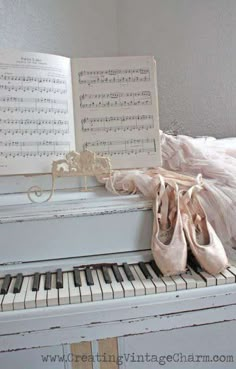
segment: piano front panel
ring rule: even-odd
[[[35,260],[40,260],[57,259],[71,257],[117,253],[119,252],[136,251],[150,249],[152,228],[152,211],[138,211],[134,213],[129,212],[110,215],[95,216],[76,218],[57,219],[33,222],[24,222],[13,224],[4,224],[0,225],[1,239],[5,240],[1,252],[1,263],[18,262],[29,262]],[[19,246],[19,239],[21,240]]]
[[[155,331],[144,334],[129,335],[89,341],[75,342],[69,344],[26,350],[17,351],[8,353],[0,353],[0,368],[34,369],[49,368],[60,369],[156,369],[159,367],[183,369],[185,367],[196,369],[200,367],[214,369],[218,367],[223,368],[235,368],[235,349],[234,338],[236,326],[236,321],[226,321],[213,324],[202,324],[162,331]]]
[[[164,332],[185,330],[190,333],[194,327],[204,327],[222,323],[222,327],[229,327],[226,322],[230,322],[235,327],[236,290],[235,285],[236,270],[233,266],[220,275],[213,276],[189,265],[189,271],[181,276],[171,277],[163,277],[149,264],[153,217],[150,203],[136,196],[118,197],[106,195],[93,199],[84,199],[39,205],[20,205],[2,206],[0,219],[1,249],[0,288],[2,288],[6,274],[10,273],[11,279],[6,294],[0,294],[0,325],[1,329],[0,342],[0,359],[9,350],[19,350],[19,355],[29,348],[51,346],[63,347],[63,353],[73,343],[71,350],[93,352],[105,350],[102,339],[113,339],[111,346],[106,342],[105,347],[110,347],[119,353],[126,352],[124,346],[130,343],[132,348],[133,336],[141,334],[146,336],[144,348],[148,345],[149,334],[157,340],[164,336]],[[73,273],[74,266],[81,268],[81,284],[75,285]],[[33,291],[34,280],[33,276],[36,271],[40,274],[39,290]],[[104,364],[87,367],[78,366],[83,369],[112,369]],[[71,363],[54,368],[71,369]],[[116,277],[112,268],[115,262],[119,272]],[[61,268],[62,273],[57,281],[57,270]],[[121,364],[119,369],[131,368]],[[123,264],[126,261],[131,272]],[[85,271],[90,265],[92,270]],[[146,268],[139,262],[145,262]],[[174,344],[170,337],[170,345]],[[100,264],[95,269],[94,264]],[[231,337],[233,332],[229,329]],[[117,341],[114,337],[120,337]],[[72,369],[78,369],[75,365]]]

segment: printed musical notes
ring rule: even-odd
[[[0,111],[4,112],[12,113],[16,112],[23,113],[34,113],[36,112],[41,113],[68,114],[68,104],[67,100],[55,99],[36,98],[32,98],[12,97],[5,96],[0,98]]]
[[[72,93],[70,59],[45,54],[25,53],[14,51],[0,51],[0,174],[50,172],[52,159],[61,157],[75,148],[74,135]]]
[[[8,74],[4,74],[0,75],[0,80],[8,82],[20,82],[24,84],[28,82],[32,82],[32,83],[36,82],[38,84],[46,84],[59,85],[63,85],[65,89],[67,85],[67,81],[62,77],[63,78],[52,78],[46,77],[48,78],[37,77],[33,75],[32,76],[28,75]],[[31,69],[28,65],[27,68],[26,66],[27,70]],[[2,66],[4,66],[3,63]]]
[[[94,108],[115,107],[119,107],[141,105],[151,105],[152,101],[151,92],[149,91],[141,91],[139,92],[130,92],[124,93],[116,92],[105,94],[84,94],[80,96],[80,108]]]
[[[52,160],[56,157],[64,156],[68,151],[89,149],[101,154],[111,156],[113,168],[130,168],[160,165],[159,123],[158,112],[155,62],[152,57],[127,57],[70,59],[51,55],[0,50],[0,175],[20,173],[50,173]]]
[[[0,90],[4,90],[9,92],[14,91],[16,92],[21,91],[25,92],[27,91],[31,92],[50,93],[55,93],[53,94],[59,93],[63,95],[64,93],[65,95],[67,91],[66,89],[62,89],[49,87],[43,87],[35,86],[29,85],[31,86],[19,85],[21,86],[13,85],[6,85],[0,84]]]
[[[56,135],[60,134],[64,135],[69,133],[69,125],[68,121],[64,120],[44,120],[36,119],[38,120],[33,119],[29,120],[29,119],[23,120],[25,119],[0,119],[0,133],[5,135],[12,136],[20,134],[22,136],[37,134],[38,136],[51,134]]]
[[[147,68],[135,68],[133,69],[114,69],[91,71],[87,71],[85,70],[78,73],[78,78],[79,84],[83,84],[87,83],[87,84],[112,83],[122,83],[141,82],[150,81],[150,70]]]
[[[56,141],[58,142],[52,141],[0,141],[0,156],[6,159],[9,158],[22,157],[20,158],[39,157],[48,157],[53,155],[55,157],[64,155],[70,151],[70,142],[62,141],[64,142]]]
[[[90,118],[84,118],[81,122],[82,126],[82,130],[86,132],[90,131],[97,132],[102,131],[106,132],[113,131],[125,131],[130,130],[128,131],[137,130],[146,130],[154,128],[154,119],[153,115],[136,115],[132,116],[125,115],[127,116],[110,116]]]
[[[57,114],[59,113],[64,114],[68,114],[68,102],[65,100],[48,99],[42,98],[31,98],[9,97],[2,97],[0,100],[0,109],[4,114],[5,112],[12,113],[18,112],[19,113],[36,113],[34,112],[41,113],[52,113]]]
[[[128,140],[106,141],[84,142],[84,150],[87,149],[96,152],[97,154],[109,156],[117,156],[132,155],[130,154],[136,155],[142,153],[146,153],[148,154],[156,152],[155,143],[155,139],[132,139]]]
[[[74,103],[76,122],[76,140],[78,149],[88,149],[103,155],[110,156],[113,168],[130,168],[160,165],[159,124],[157,100],[157,92],[155,76],[155,63],[153,57],[112,57],[114,58],[78,59],[72,61]]]

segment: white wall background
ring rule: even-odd
[[[133,55],[150,54],[156,57],[158,64],[158,79],[161,128],[167,129],[174,120],[183,126],[184,132],[193,135],[212,135],[219,137],[236,136],[236,24],[236,0],[231,0],[0,0],[0,47],[8,47],[73,56]]]
[[[160,116],[160,123],[162,128],[168,127],[171,122],[176,121],[183,125],[184,131],[193,135],[213,135],[219,137],[236,136],[236,0],[118,0],[119,40],[119,50],[121,54],[154,54],[158,62],[158,77]]]

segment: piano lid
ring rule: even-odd
[[[126,252],[133,252],[150,249],[153,217],[152,212],[152,202],[138,195],[122,196],[116,196],[109,193],[102,187],[97,187],[93,192],[63,191],[58,191],[51,202],[40,204],[22,204],[23,194],[5,195],[1,202],[5,205],[0,206],[0,224],[1,264],[38,261],[117,253]],[[14,201],[11,200],[14,195]]]

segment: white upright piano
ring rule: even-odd
[[[163,365],[167,368],[225,368],[236,368],[234,353],[236,326],[236,268],[232,266],[225,273],[214,276],[207,274],[191,262],[185,275],[164,278],[153,262],[150,250],[153,218],[152,213],[152,203],[138,195],[126,196],[111,195],[101,186],[93,187],[93,191],[85,193],[70,189],[56,192],[51,202],[40,204],[28,204],[24,191],[37,179],[21,177],[16,181],[9,194],[7,178],[1,179],[0,213],[0,369],[42,368],[87,369],[106,368],[153,369]],[[110,362],[82,360],[82,355],[94,355],[99,352],[102,356],[109,353],[119,358]],[[200,361],[185,362],[190,354],[208,357]],[[65,355],[64,360],[43,361],[43,357],[57,355]],[[137,354],[144,359],[137,361]],[[153,362],[148,356],[153,354]],[[164,364],[157,362],[158,357]]]

